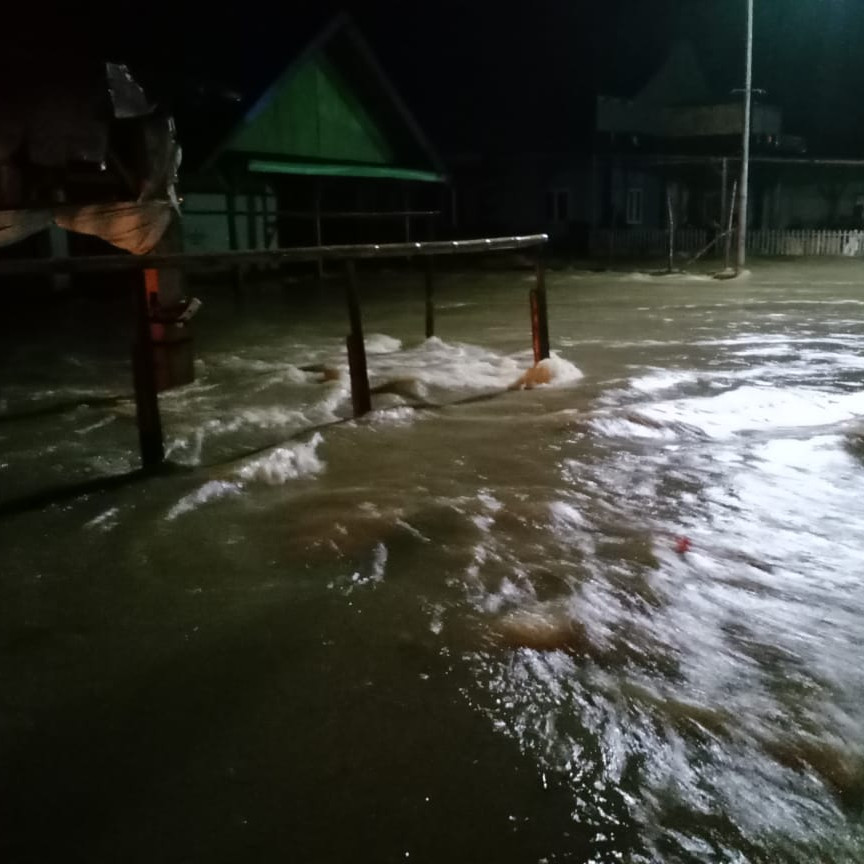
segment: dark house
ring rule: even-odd
[[[677,226],[715,230],[725,223],[734,183],[739,173],[743,114],[740,99],[713,100],[692,48],[685,42],[675,46],[661,69],[629,99],[598,97],[594,156],[600,178],[596,194],[596,227],[615,228],[627,227],[666,228],[670,201]],[[756,100],[751,115],[751,173],[749,225],[756,230],[799,228],[864,228],[861,209],[864,192],[864,162],[810,157],[804,139],[785,132],[781,107]]]
[[[618,232],[661,231],[668,227],[670,206],[676,229],[693,229],[692,237],[709,238],[726,226],[740,164],[743,113],[740,95],[730,94],[715,99],[690,43],[677,43],[655,74],[633,86],[613,82],[596,96],[587,139],[574,137],[564,146],[547,151],[463,156],[453,161],[458,215],[463,227],[508,232],[546,231],[559,246],[583,253],[599,228]],[[749,226],[754,230],[821,229],[864,229],[864,160],[819,158],[809,155],[805,139],[785,132],[781,107],[757,98],[752,110],[751,169]]]

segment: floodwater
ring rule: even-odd
[[[12,862],[859,862],[864,859],[864,269],[854,261],[815,265],[763,264],[741,282],[561,271],[548,274],[553,382],[529,391],[506,390],[531,363],[526,271],[442,275],[438,288],[437,338],[424,342],[420,277],[406,272],[364,276],[364,311],[375,413],[352,422],[344,354],[345,313],[338,281],[303,301],[298,287],[252,293],[241,315],[212,288],[197,323],[198,381],[161,397],[168,453],[177,470],[156,478],[0,518],[0,859]],[[110,313],[81,303],[33,323],[20,343],[6,339],[0,398],[0,500],[9,503],[38,490],[135,468],[137,440],[129,400],[126,330],[109,327]]]

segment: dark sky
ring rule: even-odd
[[[375,49],[398,88],[440,149],[550,149],[570,145],[591,124],[590,108],[596,91],[631,91],[660,64],[670,43],[677,38],[691,39],[718,99],[742,83],[745,0],[460,0],[360,0],[268,3],[252,0],[223,7],[158,0],[145,4],[81,0],[73,3],[34,4],[20,26],[3,28],[0,51],[31,55],[40,49],[49,55],[101,54],[130,62],[135,74],[161,88],[200,76],[235,87],[253,78],[331,13],[342,7],[351,13]],[[807,135],[813,151],[864,154],[864,0],[757,0],[755,85],[768,91],[765,99],[783,106],[787,132]]]

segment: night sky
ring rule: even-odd
[[[375,49],[390,76],[439,149],[448,154],[470,151],[543,151],[584,146],[592,123],[591,107],[597,92],[628,96],[661,62],[674,39],[692,40],[718,100],[742,84],[745,0],[535,0],[519,3],[461,0],[385,2],[378,0],[287,2],[278,6],[248,0],[230,13],[217,11],[215,4],[194,6],[160,0],[134,8],[126,3],[93,2],[37,4],[18,28],[4,28],[0,47],[7,56],[32,56],[38,45],[50,57],[97,55],[129,63],[134,73],[163,101],[169,102],[183,87],[200,80],[244,92],[269,73],[273,63],[341,8],[351,13]],[[754,86],[767,90],[765,100],[783,107],[786,132],[807,136],[811,153],[864,155],[864,3],[859,0],[757,0]]]

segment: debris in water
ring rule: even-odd
[[[690,551],[692,547],[692,544],[689,538],[683,536],[676,539],[675,549],[677,553],[682,555]]]

